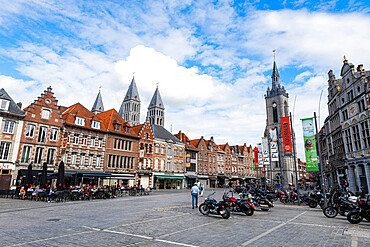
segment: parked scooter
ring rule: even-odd
[[[207,215],[211,214],[220,215],[223,217],[221,218],[228,219],[230,216],[230,211],[223,201],[218,201],[211,197],[216,192],[211,192],[213,193],[209,194],[203,203],[199,205],[199,210],[203,215]]]

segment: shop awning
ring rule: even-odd
[[[197,176],[193,175],[185,175],[186,178],[195,179],[197,179]]]
[[[123,174],[115,173],[113,174],[112,174],[108,177],[106,178],[110,179],[114,179],[129,180],[135,180],[135,176],[131,174]]]
[[[217,178],[220,179],[224,179],[222,180],[226,179],[230,179],[224,175],[218,175]]]
[[[154,175],[159,179],[185,179],[185,177],[183,176],[165,175]]]
[[[218,179],[215,177],[211,177],[208,179],[215,181]]]

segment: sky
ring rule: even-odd
[[[31,104],[50,84],[60,105],[67,106],[79,102],[90,110],[101,86],[105,111],[114,108],[118,111],[134,74],[141,100],[141,122],[145,121],[147,108],[157,85],[165,105],[165,127],[175,133],[181,130],[191,139],[197,139],[203,136],[207,139],[213,136],[217,144],[241,145],[245,143],[254,146],[261,141],[266,124],[265,93],[271,82],[272,67],[274,59],[272,50],[276,50],[276,60],[280,76],[280,83],[287,89],[296,135],[298,157],[304,160],[302,129],[300,119],[313,116],[313,112],[318,112],[321,126],[327,114],[327,73],[331,68],[339,79],[344,54],[353,65],[363,64],[366,71],[370,66],[370,13],[370,6],[364,1],[286,1],[204,1],[178,0],[146,1],[116,0],[106,1],[0,0],[0,87],[4,88],[16,102],[22,102],[24,107]]]

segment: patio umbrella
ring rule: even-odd
[[[30,163],[27,170],[26,183],[26,187],[31,187],[31,186],[33,183],[33,176],[32,167],[32,163]]]
[[[65,162],[61,161],[58,168],[58,172],[57,183],[58,188],[63,188],[64,184],[64,163]]]
[[[42,188],[46,188],[47,186],[47,164],[45,161],[43,164],[43,168],[41,176],[41,182],[40,184]]]

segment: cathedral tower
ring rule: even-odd
[[[119,110],[119,113],[123,119],[127,122],[132,126],[139,125],[140,123],[140,106],[141,106],[139,94],[136,85],[134,77],[133,77],[124,99]]]
[[[149,121],[150,124],[159,125],[163,127],[164,127],[164,109],[165,111],[164,105],[159,92],[158,85],[152,98],[148,108],[147,119],[148,117]]]

